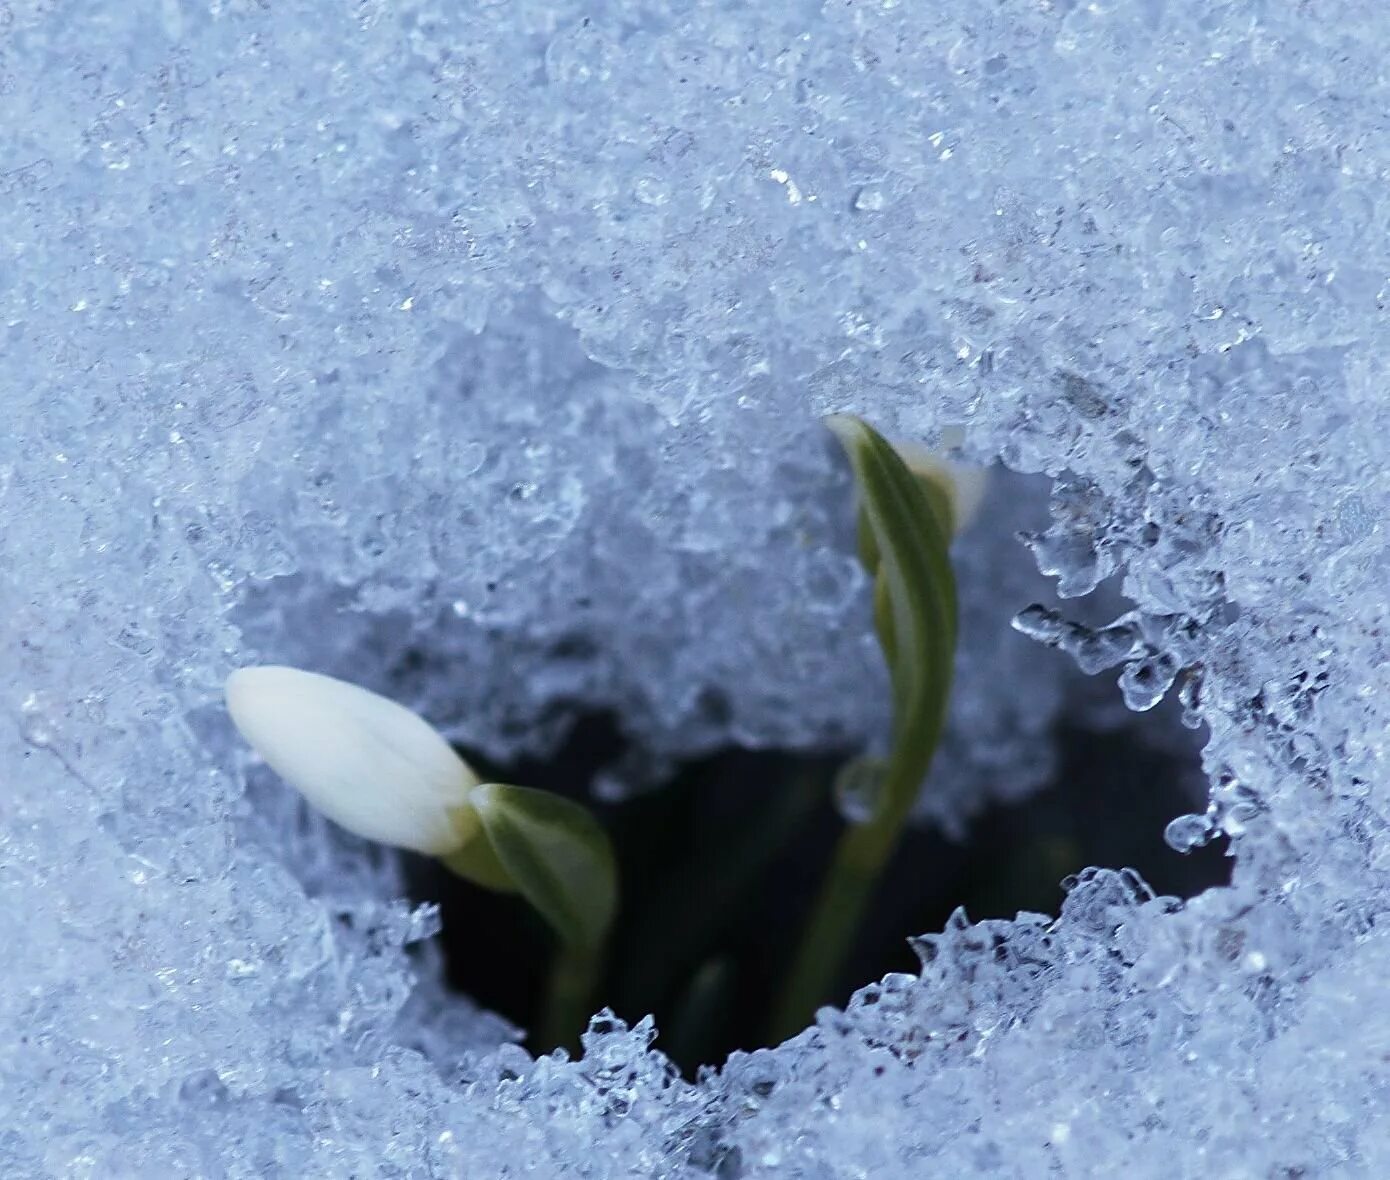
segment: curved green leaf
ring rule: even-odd
[[[861,507],[858,514],[857,527],[857,545],[860,562],[871,577],[876,576],[879,569],[880,557],[872,526],[865,510]]]
[[[839,414],[826,420],[848,454],[861,495],[859,550],[875,580],[875,621],[890,673],[894,703],[894,738],[878,807],[885,813],[907,814],[941,737],[952,675],[957,625],[956,591],[949,556],[951,513],[949,495],[913,472],[880,433],[858,418]]]
[[[874,580],[874,616],[893,688],[894,728],[892,747],[885,763],[866,758],[845,766],[837,782],[837,797],[849,826],[841,835],[833,861],[812,912],[775,1011],[771,1032],[774,1043],[802,1029],[828,994],[887,861],[895,848],[943,732],[956,643],[957,601],[948,548],[955,515],[951,488],[936,481],[931,472],[914,473],[894,448],[866,423],[848,415],[826,419],[849,456],[860,492],[859,553]]]
[[[563,797],[536,789],[496,783],[475,787],[470,800],[481,820],[492,853],[515,889],[545,918],[568,947],[595,947],[603,941],[616,909],[617,877],[615,860],[607,834],[583,806]]]
[[[915,470],[913,475],[927,500],[942,531],[948,540],[957,531],[959,523],[951,494],[935,476]]]
[[[481,830],[460,849],[439,859],[452,872],[484,888],[505,893],[514,893],[519,890],[507,870],[499,859],[485,831]]]

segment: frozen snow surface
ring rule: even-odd
[[[1390,1176],[1386,761],[1387,280],[1390,276],[1390,19],[1376,2],[778,1],[150,0],[0,3],[0,517],[1,763],[0,1174],[8,1177],[1219,1176]],[[963,425],[967,457],[1004,463],[982,520],[957,544],[966,618],[951,732],[921,810],[954,830],[987,797],[1018,797],[1047,780],[1057,715],[1147,708],[1171,688],[1206,739],[1211,797],[1169,828],[1175,846],[1229,836],[1235,883],[1182,905],[1115,871],[1075,879],[1059,917],[953,926],[921,941],[922,976],[890,977],[780,1050],[741,1056],[693,1086],[672,1077],[645,1026],[596,1025],[582,1063],[529,1059],[506,1023],[438,990],[431,911],[410,911],[393,858],[328,829],[241,755],[216,704],[219,681],[235,664],[269,658],[347,675],[412,702],[459,739],[499,756],[552,745],[577,707],[615,710],[642,756],[609,785],[630,791],[661,761],[726,743],[845,748],[882,738],[886,697],[853,550],[848,478],[816,421],[828,410],[861,411],[887,432],[932,443]],[[1102,695],[1047,643],[1122,682]]]

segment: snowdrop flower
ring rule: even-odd
[[[235,726],[264,760],[317,809],[346,829],[369,839],[435,856],[456,852],[479,831],[481,821],[467,800],[481,780],[433,727],[407,708],[367,690],[331,677],[281,665],[239,668],[225,682],[226,703]]]
[[[953,521],[953,533],[958,535],[968,527],[977,514],[988,486],[989,476],[987,469],[953,460],[915,441],[895,440],[892,445],[909,469],[920,478],[930,478],[946,492],[951,505]],[[942,448],[958,446],[965,433],[959,428],[948,427],[943,433]]]

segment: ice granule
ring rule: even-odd
[[[1378,5],[1118,4],[617,3],[20,3],[0,5],[0,301],[5,349],[0,467],[3,765],[0,1165],[12,1176],[899,1175],[1385,1175],[1390,1143],[1374,1116],[1384,1099],[1385,749],[1387,418],[1383,371],[1389,27]],[[1109,672],[1132,709],[1177,690],[1192,721],[1206,724],[1210,802],[1171,831],[1185,843],[1230,835],[1234,885],[1180,905],[1115,872],[1075,880],[1060,918],[954,926],[922,942],[923,976],[888,978],[781,1050],[740,1057],[696,1087],[672,1078],[645,1028],[598,1027],[583,1062],[532,1061],[495,1016],[433,1003],[429,915],[405,905],[396,864],[307,816],[238,758],[214,703],[227,669],[261,656],[342,672],[415,702],[458,737],[500,754],[552,744],[567,708],[611,706],[654,759],[740,742],[797,747],[852,744],[882,733],[882,683],[845,509],[848,485],[814,419],[824,410],[857,410],[890,432],[933,442],[963,424],[969,457],[1005,464],[984,517],[958,544],[966,608],[954,720],[923,818],[955,826],[988,796],[1016,797],[1047,779],[1049,722],[1095,696],[1050,652],[1009,628],[1013,617]],[[1129,601],[1106,619],[1080,601],[1109,578]]]

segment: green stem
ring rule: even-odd
[[[602,959],[602,947],[561,942],[550,973],[537,1051],[546,1051],[555,1047],[563,1047],[575,1055],[580,1047],[579,1035],[587,1028]]]
[[[840,837],[833,860],[816,901],[786,983],[775,1009],[770,1032],[773,1045],[802,1031],[811,1022],[818,1007],[828,999],[860,923],[860,919],[883,870],[897,844],[907,816],[907,808],[889,808],[866,823],[847,828]]]

